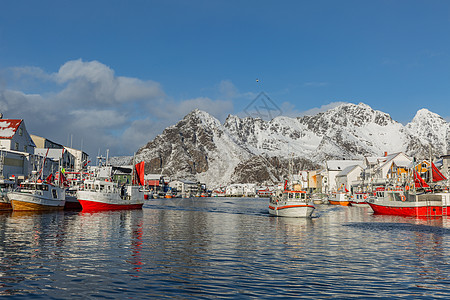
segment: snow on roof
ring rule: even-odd
[[[380,157],[367,157],[364,159],[366,159],[368,164],[371,165],[373,165],[378,163],[380,159],[383,159]]]
[[[389,155],[386,156],[386,160],[384,162],[380,167],[382,168],[388,164],[391,165],[394,160],[396,164],[396,165],[401,167],[405,166],[405,167],[410,165],[412,161],[407,158],[403,157],[396,159],[398,157],[402,154],[405,155],[401,152],[397,152],[399,153],[396,153]]]
[[[352,165],[347,167],[343,170],[337,175],[335,176],[340,177],[346,176],[350,173],[356,168],[358,167],[362,169],[362,166],[360,165]]]
[[[393,162],[397,167],[410,168],[413,166],[413,162],[409,160],[398,160],[400,161],[395,161]]]
[[[62,158],[64,150],[62,149],[57,149],[39,148],[35,148],[35,152],[34,150],[35,155],[44,156],[44,157],[46,156],[50,158],[58,160]]]
[[[15,134],[22,121],[21,119],[1,119],[0,122],[0,139],[11,139]]]
[[[341,171],[350,166],[353,166],[358,165],[363,166],[363,161],[361,160],[331,160],[326,162],[327,166],[327,169],[333,171]]]

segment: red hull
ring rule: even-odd
[[[369,203],[370,206],[376,214],[394,215],[405,216],[443,216],[443,211],[442,206],[404,206],[400,207],[396,206],[378,205],[373,203]]]
[[[141,209],[144,203],[140,204],[131,204],[125,205],[111,204],[98,202],[83,200],[78,200],[81,204],[83,212],[84,211],[89,210],[89,211],[110,210],[116,210],[137,209]]]

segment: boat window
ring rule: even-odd
[[[293,194],[291,193],[289,193],[289,198],[293,198]]]
[[[52,189],[52,194],[53,198],[56,198],[54,199],[58,198],[56,189]]]

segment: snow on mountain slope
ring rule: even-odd
[[[411,153],[418,156],[425,156],[429,155],[430,150],[434,153],[446,154],[447,149],[449,149],[449,124],[440,116],[425,109],[421,109],[416,114],[412,121],[405,126],[410,135],[414,137],[417,141],[412,141],[413,146],[417,143],[421,144],[421,147],[414,147],[417,149],[410,149]]]
[[[230,115],[223,124],[206,112],[195,110],[175,125],[167,128],[164,132],[138,151],[136,158],[146,160],[146,173],[160,173],[174,177],[198,180],[212,186],[248,180],[252,182],[273,181],[280,180],[285,169],[284,164],[292,152],[303,168],[313,168],[330,159],[359,159],[365,156],[381,156],[385,152],[392,153],[402,151],[409,155],[424,156],[431,144],[435,155],[446,154],[449,126],[440,116],[425,109],[420,110],[412,121],[405,126],[393,120],[388,114],[374,110],[369,105],[361,104],[344,104],[317,115],[294,118],[280,116],[269,121],[249,117],[243,118]]]

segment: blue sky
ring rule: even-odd
[[[298,116],[332,107],[340,102],[365,103],[392,116],[394,120],[404,123],[411,121],[418,109],[427,108],[450,121],[450,1],[444,1],[155,1],[0,1],[0,111],[8,118],[24,118],[29,132],[66,144],[71,140],[74,147],[81,147],[93,157],[109,148],[111,155],[129,155],[195,108],[203,109],[223,121],[228,114],[246,115],[242,112],[260,92],[264,91],[286,116]]]

